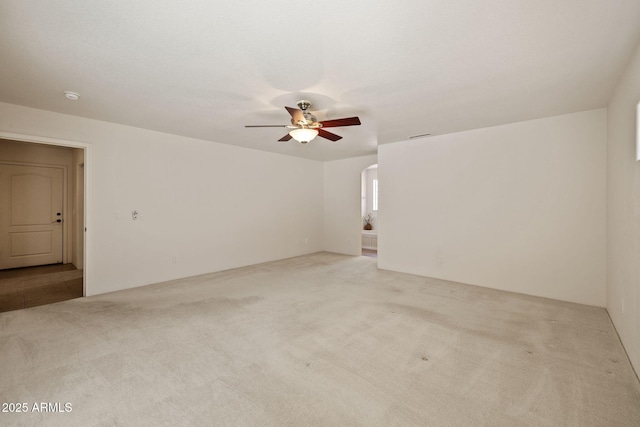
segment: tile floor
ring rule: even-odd
[[[82,270],[77,270],[73,264],[55,264],[51,265],[4,270],[0,270],[0,312],[15,310],[63,301],[83,296],[83,285]]]
[[[362,251],[362,255],[365,256],[376,258],[377,258],[377,250],[365,249],[363,247]]]

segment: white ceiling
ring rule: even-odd
[[[331,0],[311,2],[287,0],[211,1],[132,0],[30,2],[22,0],[0,1],[0,101],[219,142],[319,160],[329,160],[376,153],[378,144],[406,140],[414,134],[441,134],[602,107],[606,106],[613,88],[640,37],[640,1],[636,0]],[[334,144],[320,137],[306,145],[276,142],[287,130],[276,128],[245,129],[244,124],[287,124],[290,117],[283,107],[292,106],[301,98],[309,99],[319,120],[359,115],[363,126],[329,129],[345,138]],[[64,99],[64,90],[81,93],[77,103]]]

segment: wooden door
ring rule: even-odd
[[[0,163],[0,269],[32,266],[59,263],[63,262],[63,191],[64,173],[62,168],[18,165]]]

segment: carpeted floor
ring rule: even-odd
[[[526,296],[409,275],[377,270],[376,259],[321,253],[134,289],[0,314],[0,402],[27,404],[27,413],[0,413],[0,425],[49,425],[72,426],[111,425],[212,425],[301,426],[308,425],[557,426],[640,426],[640,386],[604,309]],[[34,412],[43,402],[48,412]]]

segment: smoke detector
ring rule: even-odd
[[[80,97],[81,96],[77,93],[69,91],[65,91],[64,94],[65,98],[75,101],[79,99]]]

